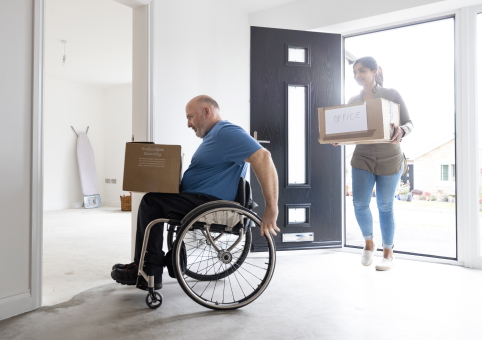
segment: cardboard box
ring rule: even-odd
[[[319,144],[337,143],[344,144],[361,144],[388,143],[393,132],[391,122],[400,125],[400,109],[399,104],[391,102],[385,99],[379,98],[361,102],[337,106],[327,107],[318,109],[319,128]]]
[[[151,142],[132,142],[126,144],[123,186],[123,191],[142,192],[179,193],[180,187],[182,163],[182,151],[180,145],[165,145],[155,144]]]

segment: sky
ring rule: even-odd
[[[394,88],[400,93],[406,104],[414,126],[414,131],[404,139],[401,146],[407,158],[412,159],[420,154],[421,150],[427,149],[452,135],[455,129],[454,80],[455,75],[454,52],[454,20],[450,18],[441,20],[357,36],[345,39],[345,48],[357,58],[368,56],[374,57],[383,70],[384,80],[383,86],[387,88]],[[362,88],[353,80],[352,65],[345,63],[345,103],[351,97],[359,93]],[[347,153],[352,150],[348,148]]]

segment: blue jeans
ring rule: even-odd
[[[380,224],[383,244],[383,248],[388,249],[393,249],[393,243],[395,227],[393,204],[396,190],[399,184],[404,167],[397,173],[393,175],[376,175],[368,171],[352,167],[352,187],[354,209],[356,218],[365,240],[369,240],[373,238],[373,219],[369,204],[371,200],[373,188],[376,182],[376,197],[379,214]]]

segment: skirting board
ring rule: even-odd
[[[32,297],[29,288],[27,290],[6,295],[0,297],[0,321],[22,313],[26,310],[30,310],[34,309],[34,301]]]

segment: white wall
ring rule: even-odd
[[[119,196],[123,194],[122,185],[125,142],[130,141],[131,131],[131,92],[133,87],[129,84],[104,87],[50,78],[46,78],[45,87],[44,136],[44,210],[72,208],[78,208],[82,206],[83,196],[79,175],[76,148],[77,138],[70,126],[74,127],[78,131],[85,131],[89,125],[88,135],[94,151],[99,188],[99,192],[104,205],[115,206],[120,206]],[[105,184],[105,178],[116,179],[117,184]]]
[[[72,130],[71,125],[77,131],[86,131],[87,126],[89,126],[88,136],[94,151],[100,194],[102,199],[104,192],[103,180],[104,176],[104,135],[103,90],[100,86],[89,85],[51,78],[46,78],[45,85],[44,134],[44,210],[72,208],[78,208],[82,206],[83,197],[78,168],[76,149],[77,137]]]
[[[128,194],[122,190],[125,150],[125,143],[131,141],[132,131],[132,84],[123,84],[121,85],[114,85],[104,88],[104,177],[117,180],[117,184],[104,184],[104,193],[102,200],[104,205],[120,207],[120,195]]]
[[[0,131],[0,234],[0,256],[4,273],[0,282],[0,319],[16,314],[23,310],[34,308],[31,302],[31,283],[30,279],[31,257],[32,218],[30,214],[32,195],[32,133],[33,31],[34,5],[32,0],[0,1],[0,45],[2,49],[0,56]],[[24,301],[31,305],[31,307],[24,306]]]
[[[193,153],[201,141],[187,125],[185,114],[185,105],[192,97],[202,94],[212,96],[220,105],[222,118],[239,125],[249,131],[249,49],[250,33],[247,12],[235,7],[232,3],[222,0],[208,0],[204,1],[192,0],[175,1],[159,0],[153,2],[154,42],[154,129],[155,142],[165,144],[181,144],[185,153],[184,162],[184,170],[189,163]]]

